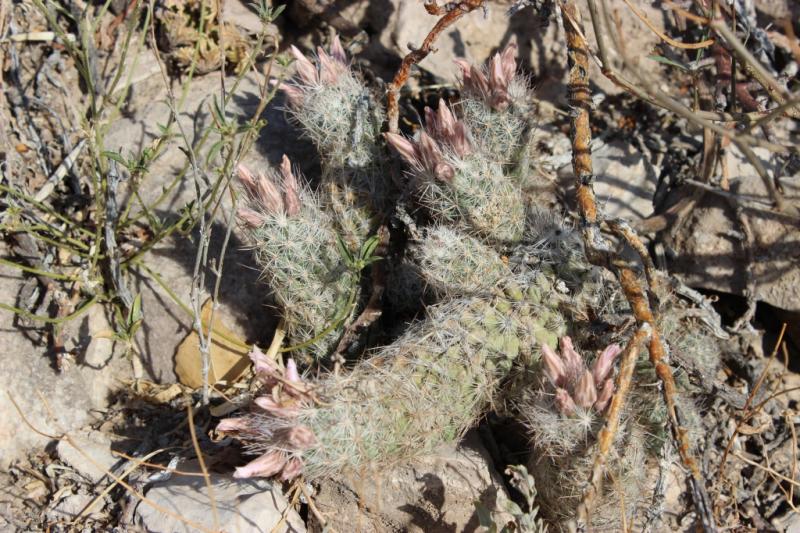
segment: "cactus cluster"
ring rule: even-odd
[[[537,478],[543,510],[553,521],[569,517],[585,482],[602,417],[614,393],[615,362],[621,349],[604,338],[614,332],[592,330],[589,323],[627,311],[619,294],[585,258],[580,238],[559,216],[536,209],[523,192],[530,152],[525,139],[533,126],[527,82],[517,71],[513,44],[493,57],[485,69],[462,63],[462,100],[452,105],[440,100],[437,110],[425,109],[425,122],[413,138],[391,133],[379,135],[384,113],[349,64],[339,39],[334,37],[329,53],[320,48],[313,62],[293,48],[297,77],[282,85],[290,115],[317,147],[324,172],[316,193],[297,180],[286,157],[279,170],[256,176],[242,168],[239,176],[249,200],[239,215],[281,308],[291,342],[304,347],[283,365],[254,349],[251,355],[260,387],[249,412],[220,422],[217,430],[238,437],[257,458],[237,471],[237,476],[320,477],[331,473],[375,471],[459,438],[492,405],[504,405],[529,428],[531,440],[530,472]],[[375,221],[386,217],[394,198],[387,176],[393,161],[391,148],[407,165],[399,196],[411,207],[415,235],[402,241],[403,252],[381,259],[388,279],[386,305],[402,313],[428,305],[411,323],[402,327],[392,342],[329,372],[322,370],[360,300],[360,279],[351,256],[375,233]],[[654,410],[656,388],[639,387],[624,418],[610,465],[625,492],[644,481],[643,457],[654,447],[648,441],[665,418]],[[601,343],[607,345],[590,365],[579,353]],[[313,381],[302,378],[295,361],[315,374]],[[597,524],[610,520],[599,514]],[[560,354],[551,349],[560,342]]]

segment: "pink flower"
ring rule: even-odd
[[[566,336],[560,339],[560,356],[545,343],[542,347],[542,360],[545,374],[555,389],[555,405],[559,412],[567,417],[575,413],[575,408],[592,409],[599,413],[603,412],[608,405],[614,392],[614,386],[611,374],[614,362],[621,352],[620,347],[616,344],[608,346],[597,358],[590,372],[584,360],[575,349],[570,337]]]
[[[266,215],[284,213],[289,216],[295,216],[300,210],[299,181],[293,173],[290,160],[284,155],[279,169],[282,181],[282,186],[278,186],[276,182],[277,176],[269,177],[261,173],[254,175],[244,164],[239,164],[237,168],[238,177],[257,209],[250,207],[239,208],[237,215],[247,225],[253,227],[260,227],[267,219]]]
[[[494,110],[501,111],[510,106],[511,100],[508,89],[516,71],[516,65],[517,45],[510,42],[503,51],[494,55],[489,61],[487,69],[480,69],[461,59],[456,60],[456,64],[462,69],[462,86],[464,91],[480,98]]]
[[[449,149],[460,157],[465,157],[473,151],[466,125],[457,119],[444,101],[440,100],[437,112],[425,107],[426,126],[419,136],[419,140],[414,141],[393,133],[384,134],[387,141],[409,164],[418,169],[423,169],[442,181],[451,181],[455,175],[455,170],[445,157],[445,150]]]
[[[243,467],[237,467],[234,474],[234,478],[266,477],[270,477],[278,473],[283,469],[287,462],[285,455],[277,451],[270,451],[260,456]]]
[[[281,369],[277,363],[255,347],[249,354],[257,376],[263,387],[262,393],[253,402],[253,413],[239,417],[224,419],[219,422],[216,430],[229,434],[256,449],[266,450],[263,454],[242,467],[236,469],[234,477],[239,478],[280,476],[282,480],[290,480],[301,474],[304,467],[302,453],[318,445],[314,432],[308,427],[298,422],[299,411],[314,404],[315,400],[311,388],[303,382],[293,359],[287,359],[285,368]]]
[[[340,77],[349,71],[349,66],[344,49],[338,36],[336,34],[332,40],[329,53],[320,47],[317,48],[317,56],[316,65],[294,46],[290,46],[290,53],[295,60],[296,79],[289,83],[284,82],[280,83],[280,88],[285,94],[290,107],[297,108],[302,105],[307,91],[312,88],[322,85],[332,86],[338,83]]]

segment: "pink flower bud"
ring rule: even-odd
[[[235,468],[234,478],[269,477],[279,473],[286,463],[286,458],[283,452],[272,451],[264,454],[242,467]]]
[[[547,344],[542,344],[542,353],[545,373],[553,385],[557,387],[564,386],[566,383],[566,374],[564,365],[561,359]]]
[[[561,357],[564,362],[565,372],[569,381],[577,380],[581,375],[586,367],[583,359],[574,348],[571,338],[567,336],[560,338]]]
[[[251,195],[255,195],[257,193],[256,186],[256,178],[252,173],[245,165],[240,163],[237,167],[237,174],[240,181]]]
[[[609,375],[612,369],[614,361],[618,357],[622,350],[620,346],[616,344],[613,344],[606,347],[594,363],[592,371],[593,376],[596,383],[602,383]]]
[[[573,395],[573,399],[578,406],[585,408],[589,408],[593,406],[597,399],[597,392],[594,380],[591,373],[587,370],[586,370],[576,385]]]
[[[294,85],[288,83],[282,82],[279,87],[285,94],[289,106],[296,109],[303,105],[304,98],[304,93],[302,89]]]
[[[280,170],[283,180],[284,192],[283,196],[286,214],[290,216],[296,215],[300,210],[299,187],[298,181],[292,171],[290,159],[285,155],[283,155]]]
[[[330,50],[332,58],[337,61],[343,65],[347,65],[347,59],[345,51],[342,45],[338,34],[334,34],[331,44]]]
[[[455,131],[451,143],[451,145],[454,150],[460,157],[464,157],[468,155],[472,152],[472,147],[469,132],[465,124],[459,121],[455,126]]]
[[[295,59],[297,75],[308,85],[314,85],[318,83],[319,79],[316,68],[314,66],[293,44],[290,48],[290,52]]]
[[[235,432],[246,431],[250,429],[250,426],[247,418],[243,418],[229,418],[221,420],[217,425],[216,430],[220,432]]]
[[[258,374],[272,374],[276,372],[278,368],[275,362],[264,354],[255,344],[248,355],[254,365],[255,372]]]
[[[303,461],[296,457],[291,457],[286,463],[282,471],[281,476],[281,481],[290,481],[302,473],[303,467]]]
[[[237,209],[237,217],[244,223],[248,226],[255,229],[260,227],[265,223],[266,219],[262,214],[256,211],[245,207]]]
[[[452,167],[446,164],[441,151],[435,140],[423,131],[420,135],[420,139],[418,143],[418,149],[420,156],[420,161],[423,167],[434,174],[438,178],[448,181],[452,178],[454,173]]]
[[[420,165],[419,152],[415,144],[408,139],[400,135],[392,133],[385,133],[384,136],[388,143],[411,165]]]
[[[289,405],[290,406],[282,405],[273,398],[269,396],[261,396],[254,399],[254,403],[260,408],[279,418],[292,419],[297,418],[299,411],[297,407]]]
[[[504,78],[507,84],[512,80],[516,72],[516,58],[518,51],[517,43],[511,42],[506,47],[500,54],[500,60]]]
[[[256,197],[259,202],[267,213],[275,214],[283,212],[284,208],[282,196],[277,186],[267,177],[260,173],[256,181]]]
[[[558,410],[562,415],[571,416],[576,411],[576,405],[572,398],[566,390],[558,387],[555,394],[555,404]]]
[[[335,60],[321,48],[317,48],[319,66],[320,66],[319,72],[320,82],[323,84],[334,85],[337,81],[339,77],[347,68],[341,63]]]
[[[614,390],[614,384],[611,379],[607,379],[603,384],[603,386],[599,393],[596,401],[594,404],[594,408],[598,413],[602,413],[605,410],[613,396]]]
[[[287,360],[285,374],[286,379],[291,382],[300,383],[301,381],[298,370],[296,364],[294,360],[290,358]]]

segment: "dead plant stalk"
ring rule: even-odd
[[[686,431],[680,422],[675,403],[675,382],[671,371],[665,360],[666,354],[647,295],[647,290],[657,293],[652,264],[645,255],[640,241],[629,228],[622,228],[621,236],[639,252],[650,284],[645,285],[638,274],[617,255],[607,240],[601,235],[598,223],[601,217],[598,211],[593,188],[594,177],[590,147],[591,135],[590,123],[591,95],[589,84],[589,51],[577,3],[573,0],[561,3],[568,53],[569,75],[568,85],[570,108],[573,169],[576,181],[576,197],[581,219],[583,236],[588,258],[591,263],[611,269],[616,275],[640,328],[630,341],[626,351],[628,358],[636,351],[632,345],[643,341],[644,328],[650,328],[649,357],[661,382],[671,433],[683,464],[688,471],[694,505],[705,531],[715,531],[716,527],[700,469],[691,453]],[[576,527],[583,532],[588,528],[605,467],[605,455],[610,448],[617,430],[620,409],[625,405],[630,378],[623,367],[618,378],[615,398],[607,415],[605,426],[599,436],[593,471],[579,508]]]

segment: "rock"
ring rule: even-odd
[[[175,365],[176,348],[192,329],[192,318],[183,307],[190,304],[192,277],[197,250],[198,234],[196,230],[191,236],[182,237],[176,233],[157,244],[146,257],[146,264],[184,305],[177,304],[153,277],[143,269],[131,279],[131,293],[141,293],[144,320],[137,339],[142,358],[144,378],[160,383],[176,382]],[[226,320],[226,327],[238,338],[248,343],[269,343],[275,322],[274,315],[267,307],[270,301],[268,287],[259,277],[252,254],[238,229],[234,228],[225,256],[216,314]],[[151,145],[170,110],[164,102],[166,94],[160,77],[151,77],[136,85],[130,104],[134,116],[115,121],[106,138],[106,145],[112,149],[135,153]],[[281,94],[263,111],[262,118],[269,123],[243,162],[255,170],[279,162],[284,152],[308,172],[315,158],[313,146],[299,139],[293,127],[288,124],[281,108],[283,101]],[[194,143],[211,125],[210,96],[219,93],[219,74],[195,77],[189,87],[180,120],[190,142]],[[140,192],[146,202],[154,202],[182,170],[187,158],[180,149],[182,141],[170,142],[154,162]],[[230,120],[242,122],[249,119],[258,104],[259,80],[253,73],[243,78],[227,108]],[[179,210],[196,199],[190,171],[155,210],[155,214],[168,224]],[[226,232],[225,217],[230,206],[230,196],[223,194],[223,209],[211,224],[212,230],[208,260],[218,261]],[[214,293],[216,278],[210,271],[206,273],[201,302]],[[206,143],[205,149],[198,149],[198,157],[205,158],[205,151],[213,144],[213,140]],[[234,84],[232,76],[225,81],[228,88]],[[276,66],[271,74],[279,76]]]
[[[96,495],[78,493],[66,495],[53,506],[47,510],[46,515],[48,522],[53,523],[59,523],[70,522],[76,519],[95,499]],[[102,509],[103,501],[96,503],[94,508],[86,514],[90,517]]]
[[[426,532],[475,531],[479,525],[474,502],[479,499],[489,510],[496,511],[504,508],[503,503],[508,500],[502,479],[491,464],[491,459],[474,431],[458,446],[444,446],[437,454],[425,457],[388,469],[376,476],[366,476],[361,479],[349,479],[323,480],[313,501],[327,522],[328,530],[339,532],[358,531],[362,533],[391,531]],[[323,531],[315,518],[310,525],[311,531]]]
[[[101,306],[93,306],[88,313],[88,329],[91,339],[88,344],[84,353],[83,362],[84,364],[93,368],[100,368],[108,363],[113,356],[114,348],[114,341],[112,337],[114,333],[113,327],[107,319],[104,310]]]
[[[58,442],[56,449],[58,455],[61,460],[73,468],[82,476],[94,483],[100,482],[120,459],[111,453],[112,441],[107,434],[92,430],[71,432],[69,436],[72,444],[65,439]]]
[[[786,205],[785,214],[777,213],[772,206],[764,184],[740,152],[732,145],[728,151],[729,177],[732,191],[751,208],[743,210],[753,234],[753,272],[757,282],[757,299],[788,311],[800,311],[800,217],[800,175],[781,178]],[[692,286],[743,295],[746,287],[746,270],[747,262],[741,229],[728,200],[707,192],[691,213],[675,240],[673,253],[669,265],[670,271],[682,277],[684,282]],[[754,149],[771,177],[777,171],[770,154],[764,149]]]
[[[120,358],[113,359],[98,369],[79,364],[68,364],[61,373],[55,369],[54,360],[48,347],[33,343],[17,322],[13,313],[0,309],[0,344],[3,348],[3,370],[0,374],[0,412],[5,413],[0,419],[0,469],[6,469],[14,461],[24,456],[31,447],[44,447],[51,439],[39,434],[25,423],[20,414],[38,431],[54,435],[78,429],[96,420],[107,406],[109,393],[130,375],[130,363]],[[12,303],[25,280],[18,270],[0,264],[0,291],[4,303]],[[65,337],[76,336],[75,332],[85,328],[85,320],[76,319],[66,327]],[[8,257],[5,245],[0,242],[0,255]],[[12,403],[12,398],[20,410]]]
[[[215,384],[221,381],[232,383],[250,367],[250,360],[247,355],[248,349],[234,343],[230,340],[242,341],[225,326],[226,319],[218,311],[214,316],[214,333],[212,334],[209,352],[209,366],[208,379],[210,384]],[[198,388],[203,385],[202,368],[202,360],[198,333],[193,329],[178,347],[175,358],[175,372],[181,383],[189,387]],[[210,299],[203,306],[201,313],[203,325],[207,325],[211,317],[212,303]]]
[[[642,153],[635,147],[621,140],[614,140],[609,143],[595,142],[592,151],[595,176],[594,188],[598,204],[605,216],[634,221],[649,217],[653,212],[653,201],[658,179],[656,170],[646,160]],[[571,163],[559,169],[559,179],[563,193],[568,200],[574,202],[574,192],[575,186]]]
[[[135,512],[134,521],[149,533],[187,533],[202,530],[220,530],[259,533],[282,532],[303,533],[306,529],[300,517],[294,509],[287,509],[289,505],[277,485],[265,480],[235,480],[231,477],[212,473],[210,477],[219,522],[215,525],[209,492],[203,477],[174,475],[167,481],[156,484],[145,493],[148,501],[169,511],[171,515],[158,510],[144,501],[140,501]],[[285,514],[284,523],[276,528]]]

